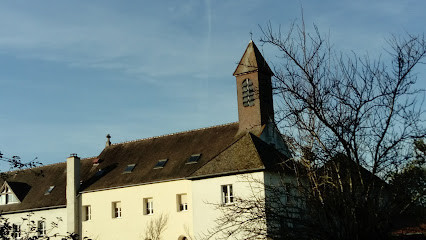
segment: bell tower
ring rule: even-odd
[[[238,103],[239,125],[239,132],[243,131],[247,131],[255,127],[261,126],[274,120],[274,115],[271,78],[273,73],[253,41],[250,41],[236,69],[233,74],[236,78]]]

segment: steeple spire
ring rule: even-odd
[[[248,73],[255,71],[261,72],[264,74],[268,75],[273,76],[273,73],[269,67],[266,61],[252,40],[251,39],[237,67],[233,74],[235,76]]]
[[[251,39],[236,69],[233,74],[236,78],[237,88],[239,120],[239,131],[248,131],[254,127],[261,126],[273,120],[274,118],[271,77],[274,75],[260,52],[252,40]]]

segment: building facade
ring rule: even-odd
[[[109,134],[104,150],[95,158],[80,159],[76,154],[71,155],[65,162],[9,173],[9,177],[2,183],[0,209],[3,217],[13,224],[12,234],[17,239],[24,237],[23,234],[35,234],[41,236],[55,236],[59,239],[68,233],[74,233],[93,239],[151,239],[154,232],[161,232],[163,239],[201,239],[210,234],[216,224],[215,220],[224,212],[217,208],[235,204],[236,199],[253,195],[253,189],[248,179],[253,179],[260,183],[273,180],[278,164],[289,157],[287,148],[274,123],[271,76],[274,75],[254,43],[250,41],[234,73],[236,78],[239,122],[127,142],[111,144]],[[257,197],[266,198],[265,189],[259,188],[256,192]]]

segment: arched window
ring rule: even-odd
[[[242,84],[242,90],[243,106],[246,107],[250,106],[254,106],[254,95],[253,84],[251,80],[247,78],[247,79],[244,80]]]
[[[188,238],[182,235],[177,239],[180,240],[188,240]]]

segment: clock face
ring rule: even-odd
[[[244,80],[242,86],[242,90],[243,106],[245,107],[254,106],[254,94],[253,85],[252,81],[248,78]]]

